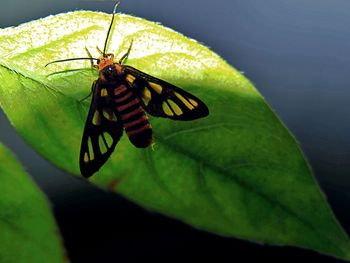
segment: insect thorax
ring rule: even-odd
[[[105,66],[102,70],[101,69],[99,75],[102,81],[105,82],[111,82],[120,81],[124,79],[126,79],[122,70],[122,66],[116,63],[114,63],[109,65]]]

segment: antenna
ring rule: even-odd
[[[117,7],[118,7],[121,1],[119,1],[121,0],[117,1],[114,7],[112,17],[109,28],[107,34],[107,35],[104,46],[103,53],[103,57],[106,53],[106,49],[109,37],[113,23]]]
[[[98,59],[94,58],[71,58],[69,59],[65,59],[53,61],[46,64],[45,67],[46,67],[51,64],[56,63],[64,62],[68,61],[79,60],[94,60],[98,61]]]

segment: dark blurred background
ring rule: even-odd
[[[267,0],[263,1],[249,0],[179,0],[175,1],[153,0],[124,0],[119,10],[124,13],[131,14],[159,22],[203,43],[219,54],[249,78],[300,142],[319,182],[341,224],[350,234],[350,101],[350,41],[350,2],[346,0]],[[0,141],[12,149],[50,199],[70,257],[72,262],[130,262],[135,260],[196,261],[211,259],[215,262],[245,262],[251,260],[268,260],[274,262],[294,262],[298,260],[313,260],[317,262],[339,262],[335,259],[312,252],[294,248],[261,246],[250,242],[220,237],[194,229],[177,221],[155,213],[148,212],[117,195],[102,191],[53,167],[30,148],[10,125],[4,114],[0,111]],[[58,0],[0,0],[0,27],[12,26],[52,14],[80,9],[105,11],[111,13],[114,2]]]

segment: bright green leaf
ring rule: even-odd
[[[133,38],[134,44],[127,63],[141,70],[179,86],[201,98],[209,107],[210,117],[190,122],[179,122],[151,117],[156,143],[154,150],[135,149],[124,135],[112,157],[99,173],[92,177],[91,181],[99,186],[115,190],[145,207],[180,219],[196,227],[227,236],[232,236],[272,244],[283,244],[312,249],[346,259],[350,259],[350,247],[348,238],[335,219],[314,179],[302,153],[295,140],[248,80],[219,57],[199,43],[169,29],[145,20],[125,15],[118,15],[108,50],[120,58],[126,51]],[[89,102],[79,103],[89,92],[93,80],[97,78],[97,72],[89,68],[89,61],[79,61],[56,64],[44,68],[45,63],[58,59],[78,57],[86,57],[85,46],[97,57],[96,44],[102,49],[110,18],[107,14],[88,12],[74,12],[50,17],[0,31],[0,65],[0,103],[15,128],[38,152],[58,166],[79,176],[78,161],[80,142]]]
[[[7,263],[44,263],[67,262],[57,226],[47,201],[44,195],[25,172],[10,151],[0,144],[0,262]]]

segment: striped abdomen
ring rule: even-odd
[[[138,98],[124,85],[121,85],[114,90],[116,107],[121,119],[123,123],[124,128],[128,136],[130,141],[137,147],[142,148],[149,146],[152,142],[152,128]]]

